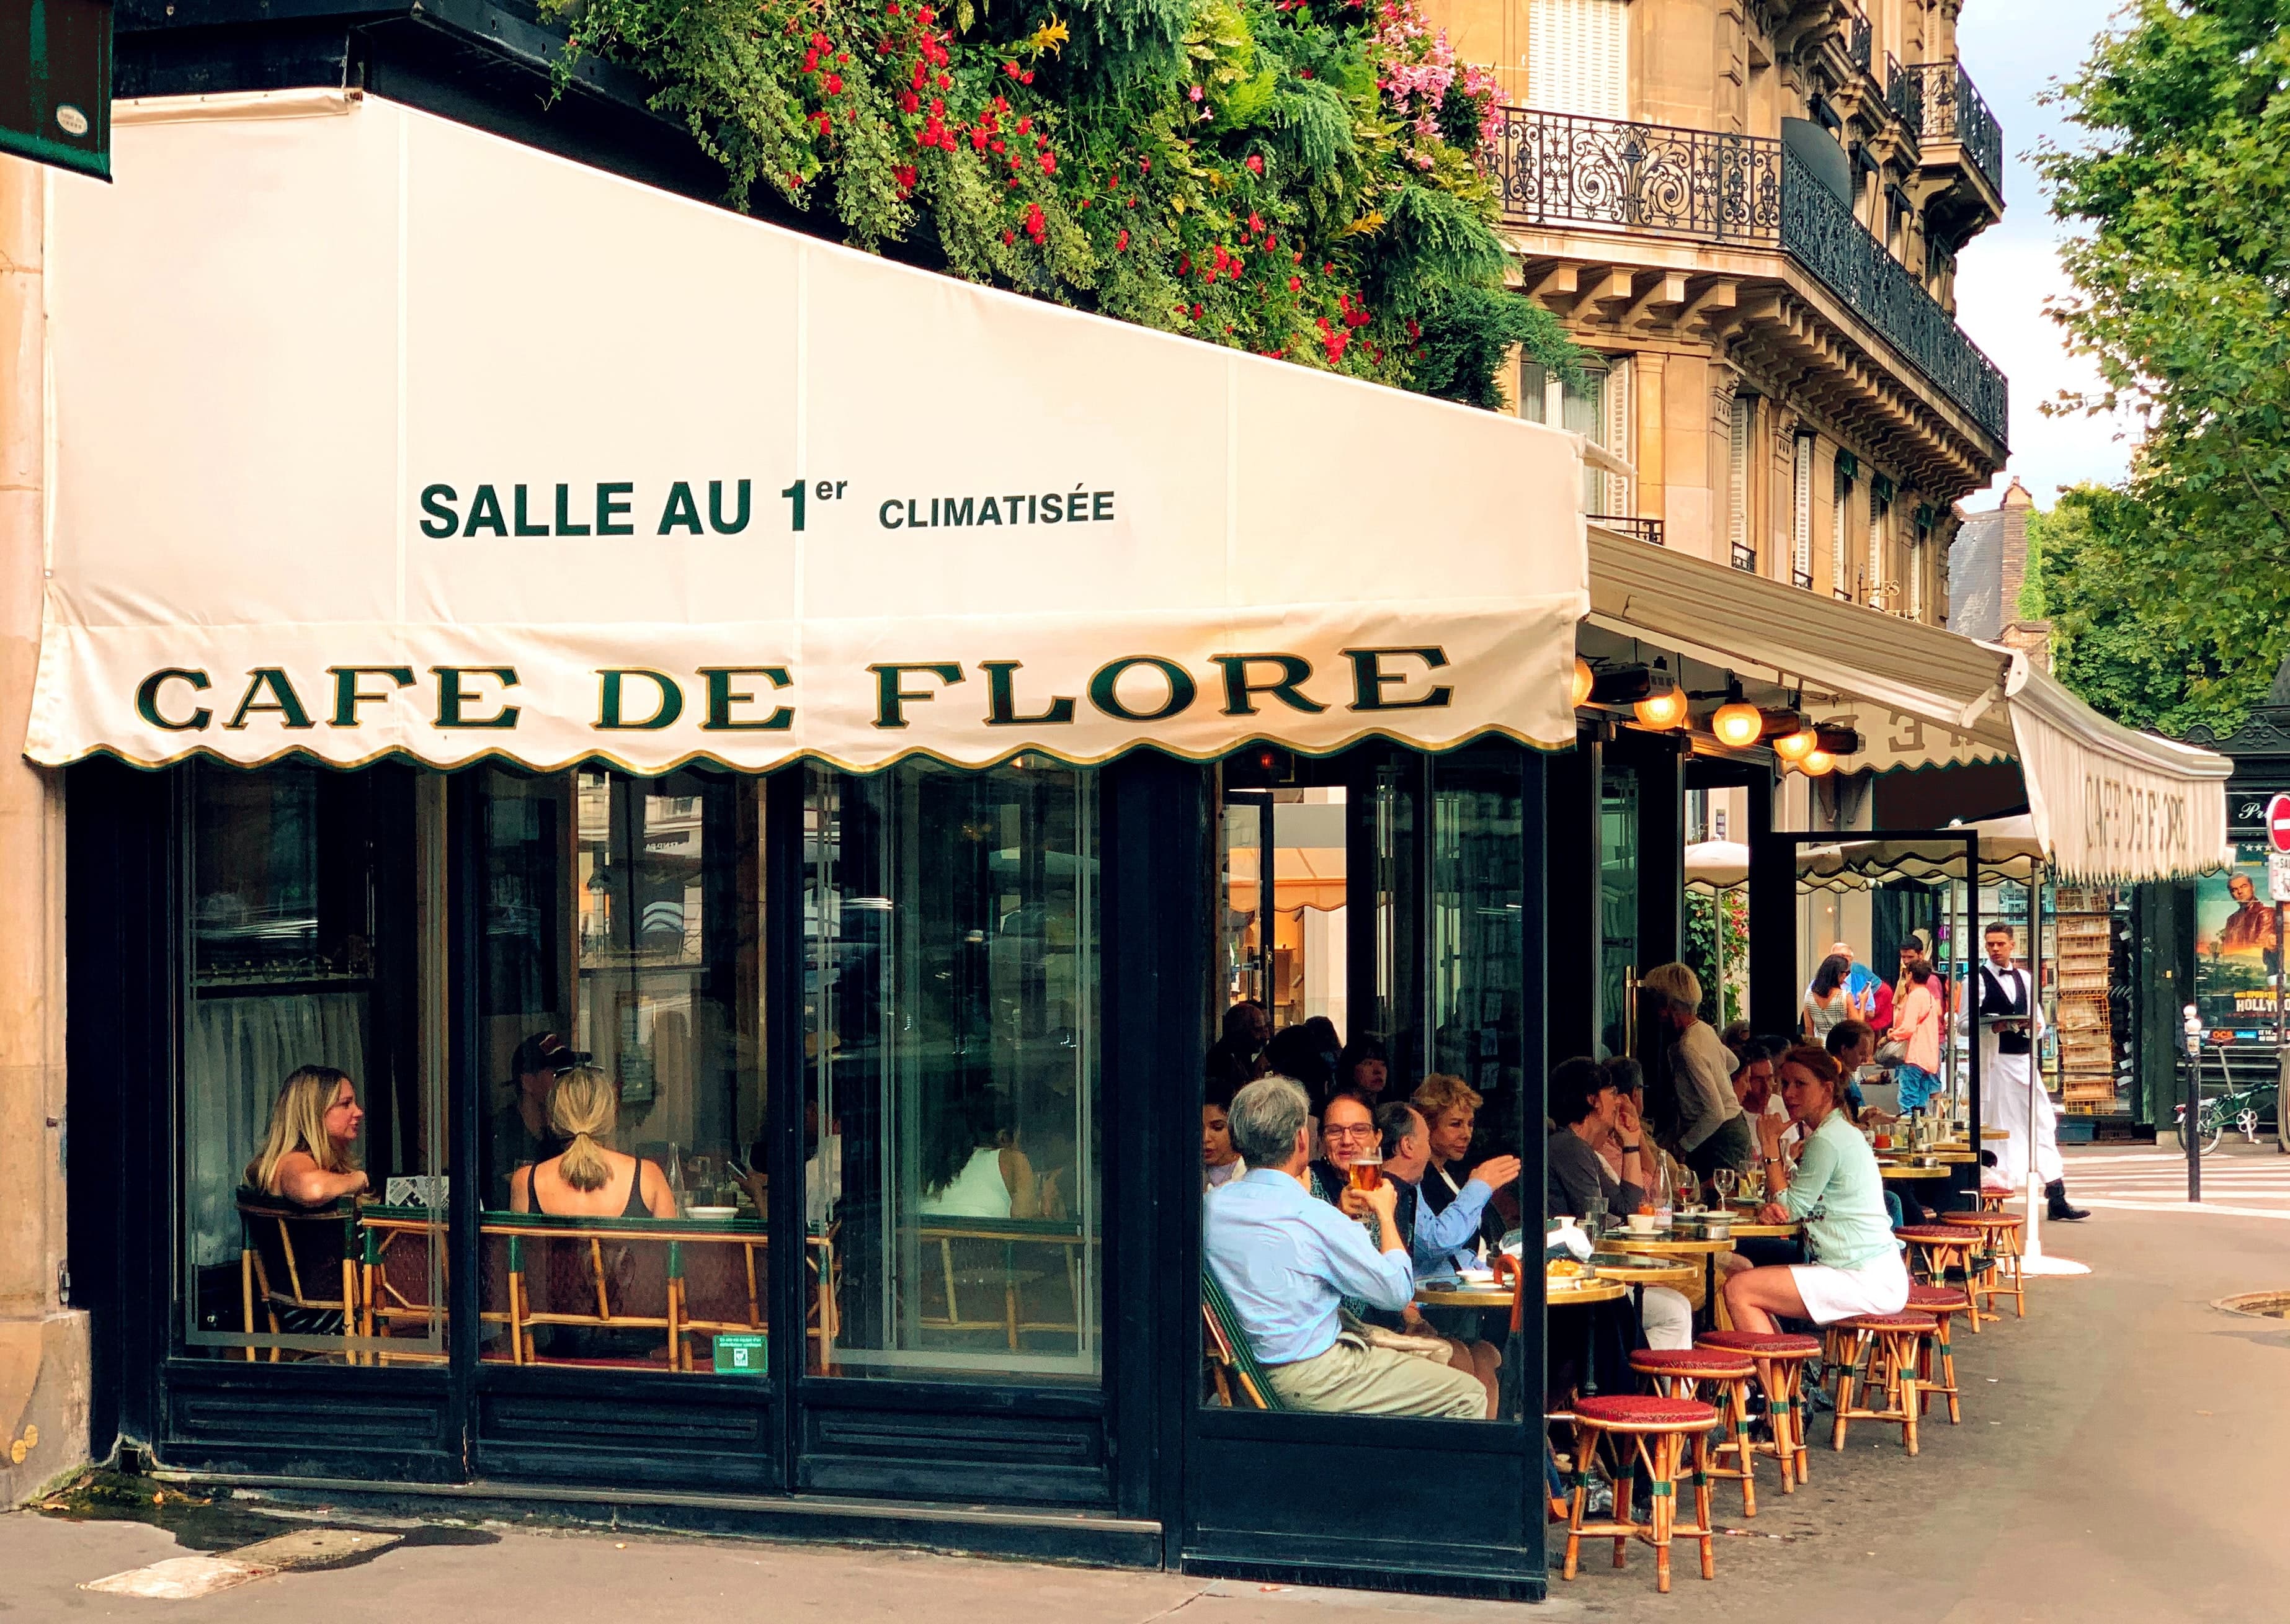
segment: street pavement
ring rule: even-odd
[[[2269,1132],[2254,1146],[2241,1133],[2230,1132],[2213,1152],[2202,1158],[2200,1208],[2188,1205],[2186,1155],[2168,1135],[2156,1145],[2122,1148],[2095,1147],[2066,1156],[2068,1189],[2076,1204],[2106,1211],[2193,1212],[2290,1220],[2290,1156],[2279,1154]]]
[[[88,1581],[194,1554],[152,1525],[0,1516],[0,1619],[324,1620],[338,1624],[474,1617],[813,1620],[845,1624],[1027,1620],[1027,1624],[1144,1624],[1183,1612],[1187,1624],[1369,1624],[1398,1617],[1534,1620],[1659,1616],[1775,1624],[2234,1620],[2273,1617],[2289,1589],[2290,1323],[2228,1315],[2212,1303],[2232,1293],[2290,1288],[2288,1157],[2227,1146],[2206,1162],[2206,1187],[2235,1188],[2224,1209],[2185,1212],[2147,1148],[2078,1151],[2068,1176],[2077,1199],[2108,1202],[2085,1224],[2047,1226],[2046,1250],[2091,1265],[2091,1275],[2032,1281],[2029,1316],[1957,1337],[1966,1421],[1955,1428],[1935,1410],[1912,1460],[1892,1431],[1856,1423],[1843,1455],[1817,1430],[1810,1484],[1786,1498],[1767,1474],[1754,1521],[1740,1516],[1737,1488],[1719,1486],[1717,1582],[1704,1583],[1688,1547],[1678,1549],[1673,1595],[1655,1596],[1651,1551],[1636,1548],[1622,1572],[1610,1567],[1611,1543],[1588,1545],[1578,1580],[1557,1581],[1541,1610],[869,1550],[492,1524],[397,1528],[404,1542],[342,1569],[282,1572],[195,1600],[166,1601],[82,1589]],[[378,1528],[380,1521],[304,1508],[285,1528]],[[1393,1507],[1436,1508],[1432,1462]]]

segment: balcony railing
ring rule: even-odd
[[[1632,516],[1600,514],[1585,515],[1589,523],[1626,534],[1654,546],[1665,546],[1664,519],[1657,517]]]
[[[1865,73],[1871,69],[1873,33],[1871,22],[1864,14],[1855,12],[1847,23],[1847,47],[1849,57],[1854,67]]]
[[[1715,244],[1783,250],[1898,350],[1954,403],[1999,440],[2007,429],[2005,378],[1926,292],[1799,159],[1785,155],[1779,140],[1510,108],[1490,175],[1499,191],[1506,223],[1522,228],[1579,228],[1685,238]]]
[[[1923,129],[1924,81],[1917,72],[1905,68],[1888,52],[1885,60],[1885,94],[1886,104],[1911,132]]]
[[[2000,125],[1958,61],[1948,60],[1919,64],[1906,71],[1920,83],[1921,118],[1918,124],[1923,141],[1956,140],[2000,196],[2003,179],[2003,140]]]

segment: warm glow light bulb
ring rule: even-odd
[[[1818,740],[1816,732],[1810,727],[1804,727],[1794,732],[1775,738],[1773,741],[1774,751],[1785,762],[1802,764],[1817,750]]]
[[[1805,755],[1798,764],[1799,770],[1809,776],[1816,777],[1825,775],[1833,770],[1836,764],[1834,757],[1825,751],[1814,748]]]
[[[1758,707],[1741,700],[1734,700],[1720,707],[1711,716],[1711,731],[1720,743],[1732,748],[1746,748],[1758,742],[1763,732],[1763,715]]]
[[[1636,702],[1633,708],[1637,719],[1642,726],[1652,729],[1670,729],[1679,726],[1685,719],[1688,710],[1687,697],[1681,689],[1672,688],[1667,691],[1654,693]]]
[[[1593,669],[1586,660],[1577,655],[1573,661],[1571,684],[1571,707],[1579,708],[1587,703],[1592,692],[1595,678]]]

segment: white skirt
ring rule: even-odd
[[[1848,1270],[1817,1264],[1790,1266],[1792,1277],[1810,1319],[1822,1325],[1861,1315],[1898,1313],[1906,1307],[1910,1280],[1902,1255],[1894,1251],[1859,1268]]]

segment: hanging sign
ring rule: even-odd
[[[109,0],[13,0],[0,6],[0,151],[108,180],[111,88],[112,6]]]

